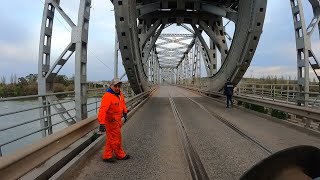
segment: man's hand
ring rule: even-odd
[[[125,124],[127,120],[127,113],[123,113],[124,121]]]
[[[100,132],[105,132],[106,131],[105,126],[105,124],[100,124],[99,129]]]

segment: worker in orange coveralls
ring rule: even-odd
[[[111,163],[116,161],[112,156],[112,152],[114,152],[116,156],[116,159],[121,160],[125,160],[130,159],[130,156],[125,153],[122,147],[122,143],[121,132],[122,122],[121,120],[123,116],[126,123],[127,117],[127,110],[124,97],[120,89],[122,83],[119,78],[114,78],[111,82],[111,84],[107,91],[102,98],[101,104],[98,116],[100,126],[99,130],[103,132],[106,131],[106,143],[102,158],[106,162],[111,162]]]

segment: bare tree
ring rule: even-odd
[[[0,84],[1,84],[5,85],[6,83],[6,77],[4,76],[2,76],[0,80]]]
[[[16,84],[17,82],[17,75],[15,74],[11,74],[10,79],[10,84]]]
[[[17,75],[15,73],[13,79],[14,77],[14,84],[17,84],[18,80]]]

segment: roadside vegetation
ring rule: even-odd
[[[6,82],[6,77],[0,77],[0,98],[13,97],[19,96],[36,95],[38,94],[38,81],[37,83],[38,75],[36,74],[30,74],[24,77],[18,77],[14,74],[9,77],[9,82]],[[74,91],[74,77],[70,77],[70,78],[65,75],[57,75],[54,80],[53,88],[53,92],[55,93],[57,92],[61,92]],[[96,88],[103,87],[103,86],[99,84],[94,84],[90,83],[89,86],[92,87],[98,87]]]

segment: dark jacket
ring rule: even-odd
[[[228,81],[225,85],[224,90],[224,95],[230,96],[233,95],[233,91],[234,87],[232,83],[233,82]]]

